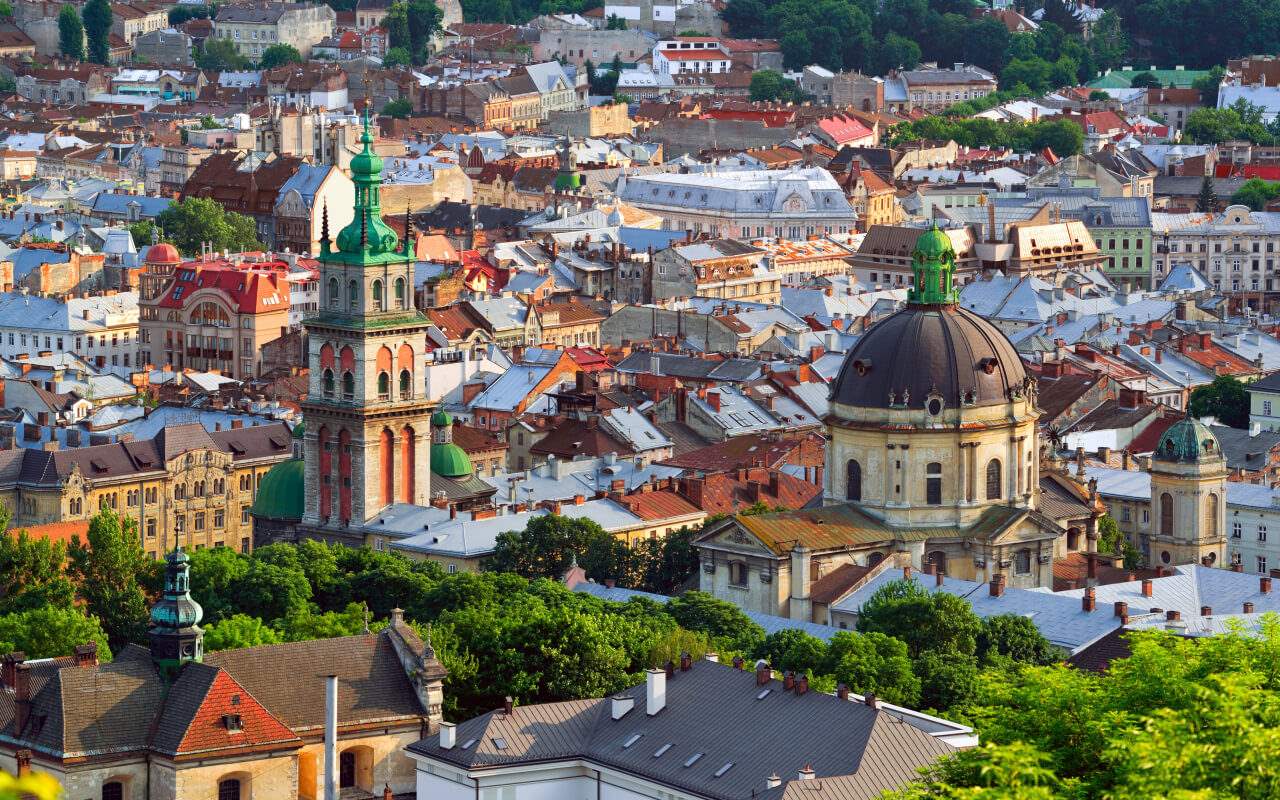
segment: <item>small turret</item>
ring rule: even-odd
[[[199,625],[202,618],[202,608],[190,595],[189,572],[189,557],[178,547],[166,557],[164,595],[151,609],[148,636],[152,658],[165,682],[172,683],[186,663],[203,661],[203,632]]]

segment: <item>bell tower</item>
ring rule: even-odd
[[[1149,564],[1167,566],[1198,563],[1207,566],[1224,566],[1225,544],[1226,481],[1228,473],[1225,459],[1212,432],[1189,415],[1169,428],[1160,439],[1151,460],[1151,529],[1142,545]]]
[[[319,538],[361,545],[365,537],[357,529],[393,503],[425,504],[429,501],[430,409],[424,390],[424,343],[429,321],[414,305],[414,235],[409,228],[402,243],[382,218],[380,203],[383,161],[374,151],[370,117],[366,106],[360,153],[351,159],[350,169],[355,187],[354,218],[330,240],[327,207],[323,212],[320,259],[321,303],[319,313],[304,322],[308,336],[309,392],[304,408],[305,508],[302,529]]]
[[[151,609],[148,636],[152,658],[166,683],[172,683],[187,663],[203,661],[203,632],[199,625],[202,618],[202,607],[189,595],[189,557],[178,547],[166,557],[164,589],[163,596]]]

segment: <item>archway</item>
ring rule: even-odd
[[[415,457],[416,445],[416,434],[412,426],[405,426],[401,433],[402,463],[401,467],[403,485],[402,494],[404,503],[414,503],[416,463]]]
[[[945,574],[947,565],[947,557],[945,551],[931,551],[926,558],[926,563],[932,565],[934,573],[941,572]]]
[[[384,506],[390,506],[394,501],[394,436],[390,429],[384,428],[381,434],[380,450],[381,466],[382,501]]]
[[[373,789],[373,749],[367,746],[359,745],[341,751],[339,755],[339,789],[356,788],[370,793]]]

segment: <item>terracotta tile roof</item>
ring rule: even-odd
[[[184,308],[196,292],[209,289],[215,291],[223,301],[240,314],[255,314],[288,311],[290,302],[290,287],[286,279],[288,265],[282,261],[235,264],[219,260],[212,262],[193,261],[182,264],[176,270],[174,279],[157,302],[160,306],[170,308]]]
[[[818,466],[822,465],[822,442],[799,436],[778,437],[767,432],[736,437],[675,456],[661,463],[670,465],[710,472],[736,469],[740,467],[760,466],[769,469],[775,469],[786,463]],[[804,457],[803,451],[806,441],[810,442],[818,460]]]
[[[588,304],[583,302],[576,298],[546,300],[535,307],[541,324],[544,328],[559,325],[577,325],[602,322],[608,316]],[[548,312],[558,313],[558,323],[549,321],[547,317]]]
[[[634,450],[625,443],[614,438],[596,424],[594,419],[588,420],[566,420],[552,429],[550,433],[530,448],[530,453],[538,455],[554,455],[558,457],[570,459],[581,456],[602,456],[611,452],[623,456],[634,455]]]
[[[1082,552],[1073,552],[1053,562],[1054,591],[1063,591],[1084,587],[1087,579],[1087,555]],[[1155,570],[1142,568],[1130,571],[1124,568],[1120,561],[1106,556],[1100,558],[1096,570],[1098,585],[1107,585],[1128,582],[1132,575],[1134,579],[1153,578],[1157,576]],[[1136,614],[1141,609],[1134,609]]]
[[[621,501],[634,514],[648,521],[654,521],[701,514],[702,510],[671,490],[659,490],[655,491],[638,492],[624,497]]]
[[[834,601],[844,594],[866,575],[872,568],[849,563],[840,566],[812,583],[810,587],[810,597],[813,603],[828,604]]]
[[[69,544],[73,537],[79,537],[82,542],[87,542],[87,535],[89,524],[89,520],[74,520],[72,521],[54,522],[24,527],[20,529],[27,532],[32,539],[38,539]]]
[[[1151,422],[1139,435],[1135,437],[1125,449],[1134,454],[1140,454],[1154,452],[1161,436],[1182,417],[1177,414],[1170,414],[1158,418]]]
[[[760,501],[770,506],[791,509],[805,508],[821,495],[822,487],[775,470],[752,468],[708,475],[703,478],[688,478],[681,481],[681,493],[695,505],[710,513],[730,514],[743,510]]]
[[[256,753],[281,747],[294,748],[301,746],[301,740],[282,722],[274,716],[224,670],[204,664],[192,664],[183,670],[170,691],[164,708],[158,720],[152,746],[162,753],[179,756],[211,755],[216,751],[251,749]]]
[[[508,446],[505,440],[486,430],[465,425],[454,423],[451,433],[453,442],[469,454],[474,454],[499,450],[506,450]]]
[[[460,303],[442,308],[429,309],[425,312],[431,322],[441,329],[451,341],[459,341],[465,339],[477,330],[486,330],[483,321],[470,310],[470,306],[464,303]]]

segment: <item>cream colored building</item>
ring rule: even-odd
[[[138,37],[152,31],[169,28],[167,5],[136,2],[134,3],[111,3],[112,17],[111,32],[133,45]]]
[[[826,612],[814,607],[813,589],[819,580],[847,563],[870,568],[889,558],[962,579],[986,582],[999,575],[1010,587],[1052,587],[1054,558],[1095,547],[1099,503],[1078,487],[1056,482],[1053,517],[1042,511],[1035,379],[1027,374],[1012,343],[987,321],[959,307],[954,279],[956,257],[949,238],[936,227],[920,235],[913,251],[915,282],[907,307],[868,330],[849,353],[832,387],[822,509],[734,517],[706,528],[696,541],[701,561],[700,588],[746,609],[808,621]]]
[[[214,23],[213,37],[232,42],[240,54],[255,61],[259,60],[266,49],[275,44],[294,45],[304,58],[309,56],[312,46],[333,33],[336,16],[330,5],[299,3],[267,2],[255,5],[226,5],[219,7]]]

